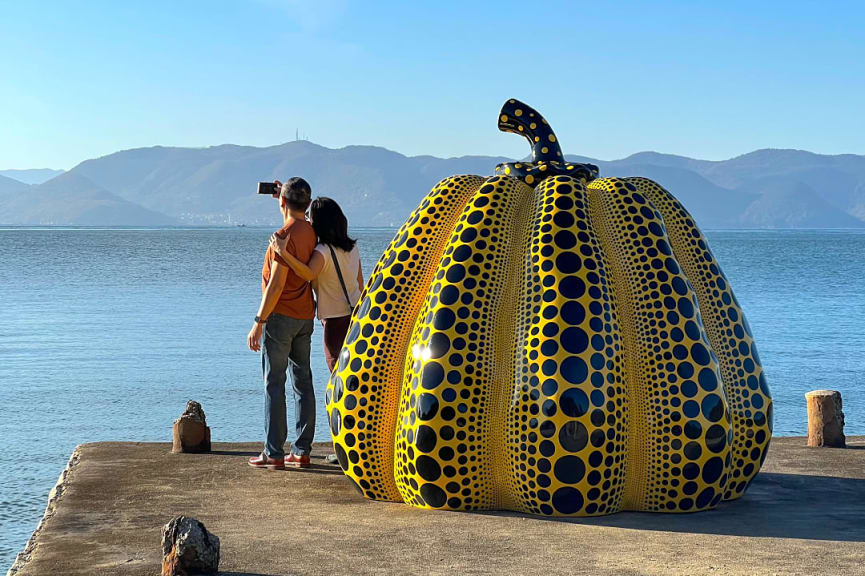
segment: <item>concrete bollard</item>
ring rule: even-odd
[[[831,390],[815,390],[805,394],[807,404],[808,424],[808,446],[815,447],[834,447],[843,448],[847,446],[843,431],[844,423],[844,415],[842,409],[842,401],[840,392]]]

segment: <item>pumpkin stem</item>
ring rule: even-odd
[[[498,127],[501,131],[519,134],[527,138],[532,146],[532,156],[533,162],[563,162],[564,158],[558,141],[552,129],[544,118],[533,108],[515,99],[510,99],[503,104],[499,117]]]

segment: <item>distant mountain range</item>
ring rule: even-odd
[[[156,147],[128,150],[84,162],[65,173],[53,174],[42,171],[6,171],[0,175],[0,225],[277,225],[279,217],[271,200],[255,195],[256,182],[302,175],[312,184],[314,195],[327,195],[339,201],[354,226],[398,226],[438,180],[453,174],[492,174],[495,165],[510,158],[475,156],[444,159],[428,156],[409,157],[380,147],[358,146],[330,149],[303,140],[265,148],[225,145],[201,149]],[[602,176],[644,176],[654,179],[677,196],[705,228],[865,228],[865,156],[847,155],[826,156],[803,151],[765,149],[723,161],[709,161],[645,151],[614,162],[569,155],[568,160],[592,162],[600,167]]]
[[[9,170],[0,170],[0,176],[3,176],[14,179],[27,184],[40,184],[63,173],[63,170],[45,169],[24,169],[20,170],[13,169]]]

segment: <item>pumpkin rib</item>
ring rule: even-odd
[[[430,286],[413,331],[406,362],[396,430],[395,471],[397,487],[405,501],[419,507],[467,510],[495,508],[501,499],[494,438],[504,422],[497,415],[502,384],[497,337],[499,324],[509,321],[500,314],[507,289],[508,269],[516,265],[513,256],[514,230],[518,230],[520,218],[526,218],[526,207],[532,196],[532,189],[512,178],[494,177],[485,182],[466,205],[455,225],[438,264],[438,273]]]
[[[533,288],[536,284],[535,278],[532,249],[536,236],[535,232],[540,225],[542,203],[540,195],[535,194],[522,239],[522,268],[517,292],[518,298],[514,312],[515,331],[511,350],[512,356],[510,360],[514,365],[511,398],[502,398],[506,405],[502,415],[506,420],[503,440],[505,455],[503,466],[507,468],[509,482],[507,500],[512,510],[540,513],[538,506],[533,506],[525,498],[528,454],[525,448],[527,416],[520,413],[521,409],[519,399],[528,389],[527,383],[535,384],[526,374],[528,369],[526,360],[527,352],[525,343],[529,340],[529,333],[534,315],[527,305],[532,297]]]
[[[642,510],[648,474],[648,435],[641,432],[648,428],[646,410],[645,386],[636,385],[633,380],[641,371],[638,338],[635,329],[633,297],[625,266],[626,256],[624,249],[615,242],[616,231],[606,213],[604,194],[606,190],[605,178],[601,183],[588,185],[590,218],[596,225],[602,250],[609,264],[612,299],[618,312],[620,330],[625,360],[625,387],[628,400],[627,427],[627,451],[624,488],[621,506],[623,510]]]
[[[616,283],[617,290],[627,283],[628,301],[633,303],[633,316],[622,321],[633,322],[634,343],[626,341],[626,346],[639,354],[638,363],[629,374],[629,397],[632,406],[629,436],[637,435],[646,453],[629,453],[628,483],[636,483],[626,487],[625,509],[683,512],[712,508],[721,500],[728,479],[730,415],[717,362],[703,326],[695,293],[673,254],[661,214],[649,199],[639,193],[634,185],[622,179],[606,178],[593,181],[588,187],[597,190],[603,220],[620,266],[614,273],[624,271],[621,282]],[[645,471],[632,465],[646,465]]]
[[[724,501],[739,498],[761,466],[771,437],[771,398],[751,331],[730,285],[711,251],[703,234],[696,226],[693,218],[680,202],[661,186],[647,178],[628,178],[638,191],[651,200],[663,216],[673,252],[694,288],[711,349],[718,357],[723,381],[732,418],[732,448],[733,456],[730,481],[724,495]]]
[[[517,325],[515,388],[508,413],[508,438],[511,472],[518,490],[518,510],[538,514],[564,516],[608,514],[620,510],[625,473],[627,405],[623,375],[623,356],[616,312],[610,296],[609,273],[599,241],[591,223],[584,181],[564,175],[546,179],[537,188],[534,214],[524,250],[526,260]]]
[[[513,194],[522,194],[515,209],[513,230],[508,239],[506,264],[502,267],[504,272],[500,303],[494,315],[496,325],[494,345],[496,374],[492,380],[495,384],[493,400],[491,446],[492,452],[494,495],[493,509],[518,510],[516,479],[510,466],[511,452],[508,442],[509,414],[513,396],[518,393],[517,374],[518,370],[517,351],[520,340],[514,337],[514,324],[518,317],[521,299],[521,290],[525,281],[525,247],[530,236],[531,225],[537,204],[534,190],[517,180]]]
[[[369,278],[326,391],[326,403],[334,445],[340,465],[367,498],[394,501],[402,500],[394,480],[394,440],[397,412],[402,383],[404,362],[413,325],[436,271],[440,256],[456,220],[469,200],[485,179],[478,176],[455,176],[444,179],[436,185],[398,231]]]

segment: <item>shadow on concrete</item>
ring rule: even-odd
[[[286,468],[286,472],[304,474],[309,473],[331,475],[344,475],[342,470],[338,466],[322,465],[311,464],[309,468],[302,469],[296,468]]]
[[[564,522],[640,530],[649,530],[690,533],[857,542],[865,542],[865,479],[760,472],[744,496],[737,500],[723,503],[715,510],[688,514],[672,514],[625,512],[603,517],[585,518],[537,518],[544,521]],[[489,512],[495,515],[516,515],[504,512]]]
[[[259,455],[262,452],[250,451],[246,451],[238,450],[240,451],[222,450],[211,450],[211,451],[203,454],[210,455],[233,456],[251,457]]]
[[[323,458],[312,458],[312,462],[309,468],[300,469],[300,468],[287,467],[285,472],[298,473],[307,473],[333,475],[342,475],[342,471],[339,465],[323,463]],[[233,456],[246,458],[259,455],[260,452],[244,450],[212,450],[207,453],[202,453],[203,456]]]

